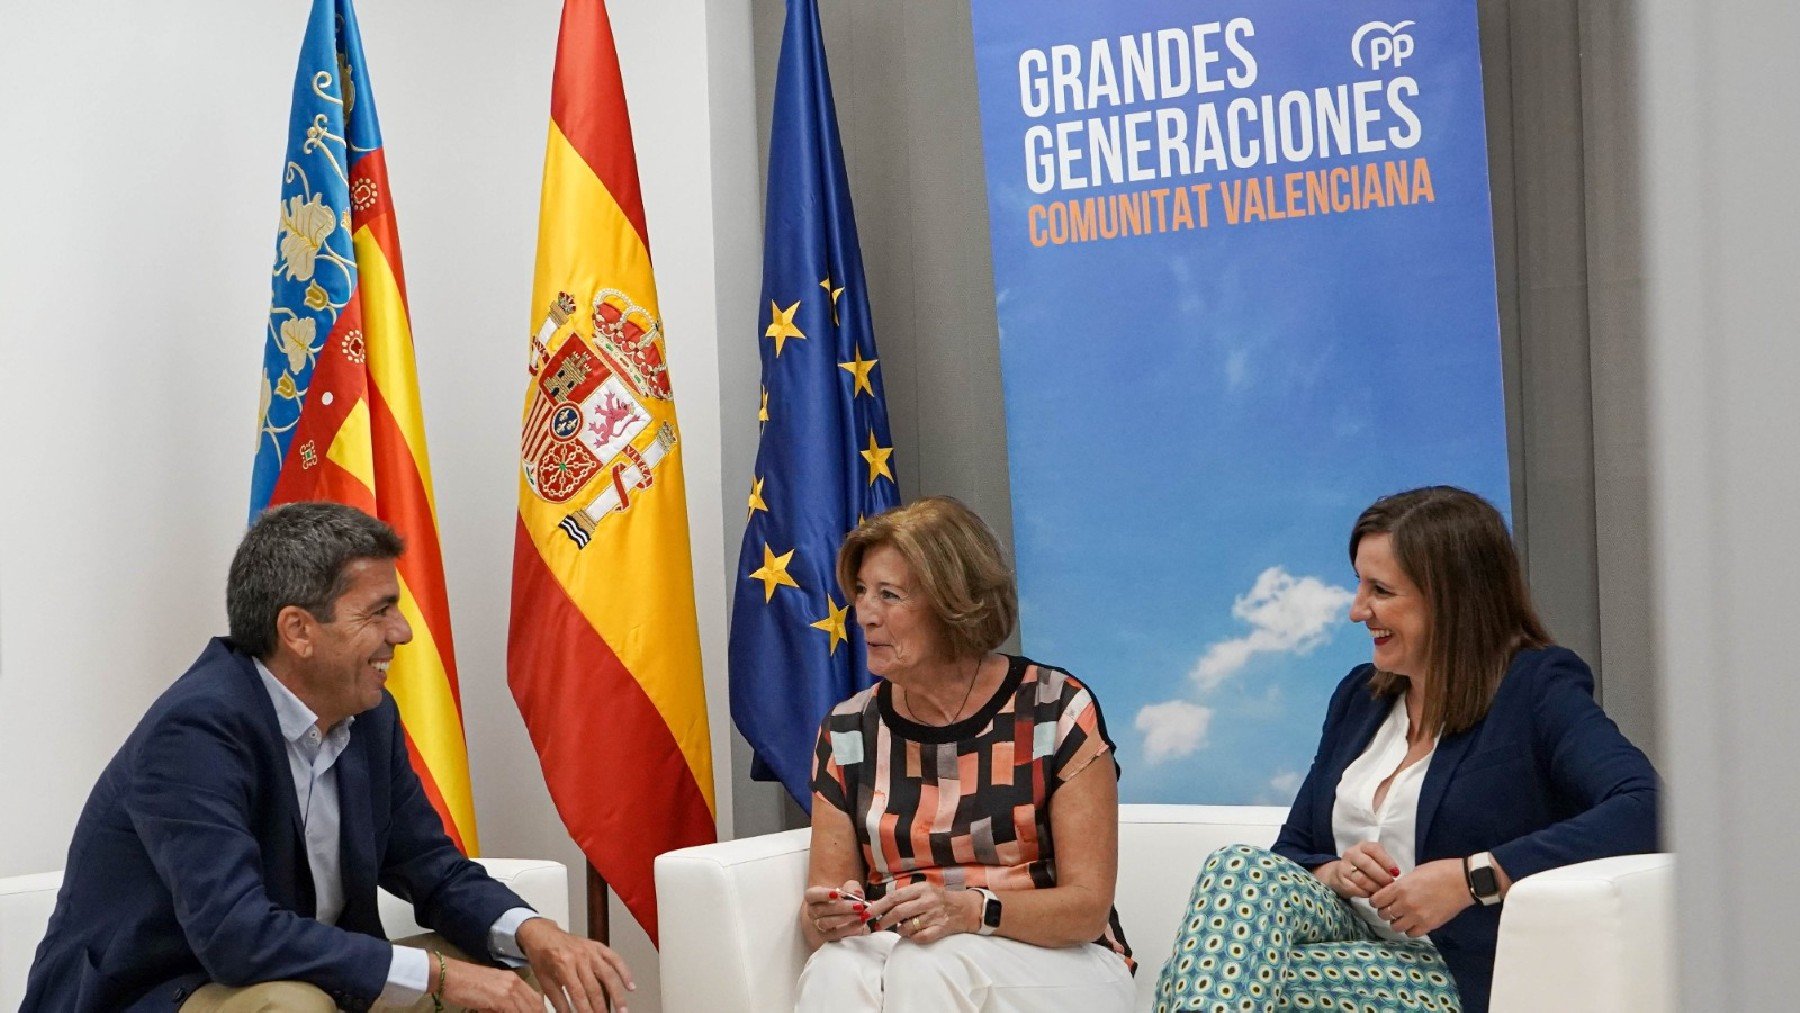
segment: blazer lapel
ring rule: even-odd
[[[253,661],[247,657],[233,654],[241,673],[239,689],[255,713],[275,762],[274,788],[279,805],[286,813],[297,845],[300,867],[296,874],[310,882],[310,870],[305,857],[305,828],[288,756],[288,749],[273,702]]]
[[[1370,704],[1351,728],[1351,734],[1347,741],[1348,749],[1341,754],[1338,766],[1339,774],[1366,751],[1393,706],[1391,699],[1370,697]],[[1333,793],[1337,785],[1333,782]]]
[[[1421,859],[1426,853],[1424,846],[1437,810],[1442,802],[1448,785],[1456,769],[1467,754],[1470,746],[1476,737],[1477,727],[1441,739],[1435,749],[1421,789],[1417,812],[1414,855]]]

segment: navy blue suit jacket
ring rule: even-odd
[[[1569,649],[1553,647],[1519,652],[1512,661],[1486,717],[1469,730],[1440,738],[1421,788],[1414,847],[1417,864],[1489,852],[1514,881],[1551,868],[1616,855],[1656,851],[1657,778],[1646,756],[1628,741],[1593,699],[1593,677],[1587,665]],[[1337,858],[1331,822],[1336,790],[1344,770],[1365,750],[1391,708],[1392,699],[1379,699],[1367,688],[1375,669],[1368,664],[1354,669],[1339,685],[1330,703],[1318,751],[1273,850],[1309,869]],[[1457,980],[1465,1013],[1486,1013],[1501,906],[1468,908],[1430,935]]]
[[[100,776],[77,823],[54,913],[31,970],[22,1011],[174,1010],[199,985],[212,981],[234,986],[274,980],[301,980],[321,987],[345,1010],[367,1009],[385,986],[392,953],[378,920],[377,884],[412,902],[419,920],[474,956],[488,955],[487,932],[502,913],[524,903],[458,853],[412,770],[393,697],[354,719],[349,743],[335,765],[341,809],[344,907],[335,928],[314,920],[314,893],[295,788],[273,705],[250,657],[215,639],[186,673],[157,700]]]

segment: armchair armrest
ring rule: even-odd
[[[542,860],[494,858],[476,858],[491,877],[510,889],[540,914],[551,919],[566,930],[569,925],[569,893],[568,870],[561,862]],[[411,905],[383,890],[378,892],[378,906],[384,930],[390,939],[399,939],[428,931],[416,923]]]
[[[1490,1013],[1538,1013],[1554,1009],[1581,1010],[1585,1013],[1674,1013],[1677,1007],[1674,949],[1674,856],[1668,853],[1617,857],[1555,869],[1518,881],[1508,893],[1504,906],[1497,949]]]
[[[660,933],[661,996],[664,1013],[696,1013],[717,1010],[776,1010],[793,1008],[795,985],[808,954],[799,928],[798,907],[805,886],[810,830],[797,830],[678,850],[657,857],[655,865]]]

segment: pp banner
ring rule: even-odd
[[[1331,689],[1371,652],[1366,631],[1346,621],[1355,579],[1345,547],[1354,517],[1377,496],[1425,484],[1460,484],[1511,513],[1476,14],[1474,0],[1325,4],[1310,0],[1144,0],[1112,5],[1070,0],[974,0],[973,17],[1001,341],[1024,650],[1038,660],[1068,668],[1096,688],[1119,752],[1126,801],[1288,803],[1311,758]]]

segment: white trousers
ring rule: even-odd
[[[1097,943],[1061,948],[1041,947],[1001,937],[958,934],[927,944],[914,943],[888,931],[823,944],[807,962],[799,981],[795,1013],[851,1013],[856,1010],[901,1013],[1131,1013],[1136,991],[1131,973],[1122,957]]]

